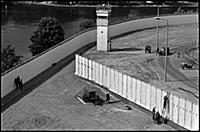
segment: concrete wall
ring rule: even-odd
[[[22,78],[24,83],[28,81],[49,67],[54,63],[57,62],[68,55],[69,55],[75,51],[83,46],[87,45],[88,43],[95,42],[96,40],[96,29],[92,29],[94,30],[88,30],[87,32],[83,32],[76,35],[62,42],[56,46],[41,54],[31,59],[17,67],[14,68],[10,71],[6,73],[1,76],[1,98],[15,89],[14,84],[14,78],[18,76],[18,75]],[[152,18],[147,18],[143,19],[139,19],[116,24],[109,27],[109,32],[111,37],[119,35],[125,33],[137,30],[146,28],[155,27],[156,25],[156,21]],[[196,23],[197,19],[197,15],[178,15],[174,16],[166,16],[165,18],[169,20],[169,25],[179,24],[184,23]],[[164,21],[161,25],[165,25]],[[109,80],[112,81],[114,80]]]
[[[63,58],[69,55],[78,49],[84,46],[89,43],[94,42],[95,42],[96,38],[96,30],[90,30],[92,31],[85,32],[67,41],[62,42],[60,45],[47,52],[28,62],[5,74],[6,75],[1,76],[1,98],[7,94],[15,89],[14,82],[14,78],[15,78],[19,75],[22,79],[24,83],[28,81],[43,71],[50,67],[53,63],[57,62]]]
[[[152,111],[153,107],[156,107],[156,111],[157,109],[161,114],[163,109],[164,96],[167,95],[167,92],[154,86],[150,84],[147,84],[144,82],[129,76],[125,74],[123,74],[118,71],[86,58],[76,55],[76,63],[78,66],[75,67],[85,67],[86,71],[88,67],[86,67],[85,66],[85,62],[90,61],[91,61],[96,64],[94,65],[97,67],[93,70],[91,74],[95,74],[96,78],[90,81],[92,81],[102,86],[106,87],[111,91],[137,104],[141,106],[150,111]],[[167,115],[168,118],[175,123],[187,129],[192,130],[198,130],[199,128],[199,105],[172,94],[170,94],[169,99],[169,112]],[[101,81],[100,82],[101,78],[107,78],[107,74],[103,74],[103,67],[107,69],[109,69],[110,73],[110,80],[112,81],[108,81],[110,84]],[[76,75],[90,80],[88,77],[87,72],[81,71],[76,71],[75,73]],[[83,60],[88,60],[86,61]]]

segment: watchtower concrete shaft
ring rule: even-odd
[[[96,8],[97,18],[97,51],[110,51],[109,36],[109,18],[111,11],[111,7],[109,6],[104,6],[102,7],[98,7]]]

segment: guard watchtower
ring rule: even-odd
[[[111,8],[108,4],[108,6],[97,7],[96,9],[97,17],[97,51],[110,51],[110,45],[108,41],[109,41],[109,17],[111,12]]]

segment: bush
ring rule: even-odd
[[[96,24],[94,20],[92,20],[88,19],[84,21],[78,26],[80,27],[80,31],[90,28],[92,28],[96,26]]]
[[[7,45],[7,46],[2,48],[1,46],[1,73],[3,73],[13,67],[21,63],[22,62],[21,58],[23,57],[21,56],[16,56],[15,51],[15,49],[10,46],[12,45]]]
[[[38,54],[42,52],[59,43],[64,40],[64,33],[65,35],[63,28],[59,25],[57,20],[54,18],[48,17],[44,17],[39,21],[38,25],[38,29],[37,30],[33,32],[33,34],[30,39],[31,40],[33,44],[29,46],[29,50],[30,50],[33,56]]]

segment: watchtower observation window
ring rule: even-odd
[[[107,16],[98,16],[99,19],[107,19]]]

